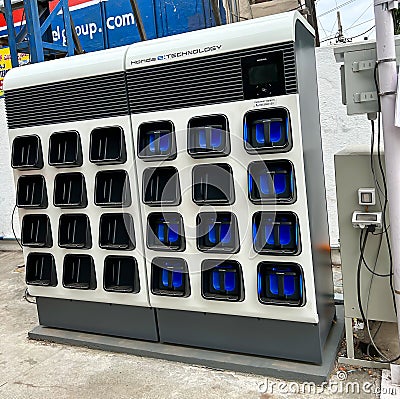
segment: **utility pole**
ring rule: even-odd
[[[343,34],[343,29],[341,21],[341,16],[340,11],[337,11],[337,17],[338,29],[337,38],[337,42],[345,42],[345,40]]]
[[[313,27],[315,31],[315,43],[316,47],[320,47],[320,42],[318,26],[316,13],[315,4],[315,0],[305,0],[305,4],[308,10],[307,20]]]
[[[374,6],[376,33],[377,65],[379,80],[379,86],[378,95],[381,100],[382,123],[385,155],[386,171],[388,194],[388,202],[390,214],[390,231],[392,247],[395,295],[397,310],[398,325],[400,328],[400,173],[398,160],[400,152],[400,128],[395,126],[395,110],[397,79],[396,58],[394,34],[394,27],[392,11],[398,7],[398,2],[393,0],[374,0]]]

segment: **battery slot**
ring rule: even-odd
[[[87,200],[86,187],[85,180],[83,174],[79,173],[62,173],[55,176],[54,191],[54,206],[59,207],[83,208],[87,206]]]
[[[95,204],[99,206],[108,207],[115,207],[130,206],[131,202],[131,197],[129,179],[127,172],[124,170],[109,170],[103,171],[97,173],[95,181]]]
[[[242,270],[240,265],[237,261],[229,260],[224,261],[220,260],[205,260],[202,264],[202,296],[206,299],[232,301],[242,301],[244,298],[244,294]]]
[[[188,267],[185,260],[180,258],[157,257],[152,260],[151,279],[151,290],[154,295],[182,297],[188,297],[190,294],[190,288]]]
[[[152,213],[148,216],[147,233],[147,245],[150,249],[164,251],[168,250],[179,251],[183,251],[186,245],[185,241],[183,221],[182,217],[179,213]]]
[[[25,136],[20,136],[16,137],[13,141],[12,148],[12,167],[16,169],[41,169],[43,166],[43,158],[40,138],[36,135],[29,135]]]
[[[230,152],[230,145],[228,121],[226,115],[211,115],[207,116],[193,117],[188,124],[188,153],[194,158],[200,158],[224,156],[228,155]]]
[[[287,203],[292,203],[296,200],[294,173],[294,168],[292,163],[286,159],[281,161],[262,161],[252,162],[248,168],[248,191],[250,200],[256,204]]]
[[[54,133],[50,136],[49,147],[49,164],[56,167],[67,167],[82,166],[82,153],[80,137],[77,131],[66,131],[64,132],[58,132]]]
[[[112,255],[106,257],[104,263],[104,289],[109,292],[130,293],[136,293],[140,291],[139,277],[137,261],[134,257],[124,256],[116,256]]]
[[[192,172],[193,180],[193,189],[192,193],[194,202],[199,205],[230,205],[234,203],[235,199],[233,177],[232,169],[230,165],[226,164],[207,164],[203,165],[198,165],[194,167]]]
[[[109,126],[105,127],[99,127],[92,130],[90,142],[90,162],[97,164],[120,164],[125,163],[127,158],[125,141],[123,129],[119,126]]]
[[[250,153],[257,153],[280,152],[289,151],[291,147],[291,137],[289,113],[285,108],[271,108],[262,110],[250,111],[244,116],[244,139],[246,151]]]
[[[44,176],[40,175],[27,175],[19,177],[17,185],[17,206],[23,208],[38,208],[42,209],[47,208],[48,204],[46,185],[45,181]]]
[[[304,290],[303,273],[302,269],[298,264],[292,263],[261,262],[258,266],[258,297],[260,302],[266,304],[297,306],[302,306],[304,303]]]
[[[63,248],[75,248],[88,249],[92,247],[91,231],[89,219],[87,215],[81,214],[64,214],[60,216],[59,223],[59,246]]]
[[[253,246],[255,251],[262,254],[279,255],[297,255],[300,251],[300,242],[299,225],[297,215],[292,212],[282,212],[258,212],[253,215]]]
[[[52,240],[52,233],[51,229],[50,220],[48,216],[43,214],[30,214],[24,216],[22,220],[22,245],[30,247],[51,247],[53,243]]]
[[[147,122],[140,125],[138,131],[138,157],[145,161],[164,160],[172,160],[176,158],[176,146],[175,131],[173,123],[170,121],[157,121],[155,122]]]
[[[67,254],[64,259],[63,272],[63,287],[73,289],[95,290],[97,286],[95,270],[93,258],[89,255],[83,255]]]
[[[240,241],[239,237],[237,219],[235,214],[228,212],[202,212],[196,217],[197,233],[197,246],[199,250],[204,252],[227,253],[237,253],[240,248]]]
[[[100,221],[100,229],[99,246],[104,249],[131,250],[135,248],[135,241],[134,224],[132,215],[125,213],[106,213],[101,216]]]
[[[28,285],[43,286],[50,286],[54,287],[58,284],[56,272],[55,261],[53,255],[45,253],[29,253],[27,257],[26,266],[26,282]]]
[[[161,205],[170,206],[174,206],[179,205],[181,201],[181,197],[179,177],[179,173],[175,167],[159,167],[157,168],[148,168],[143,173],[143,202],[150,206],[157,206]]]

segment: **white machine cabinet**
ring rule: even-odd
[[[322,159],[313,30],[298,12],[292,12],[151,41],[13,70],[7,76],[5,84],[7,112],[29,288],[37,298],[40,321],[43,325],[236,352],[321,363],[323,347],[335,315]]]

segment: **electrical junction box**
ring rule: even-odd
[[[374,187],[374,181],[370,167],[370,149],[368,145],[361,146],[350,146],[335,154],[335,169],[340,242],[341,252],[345,317],[350,319],[355,318],[361,318],[357,300],[357,265],[359,260],[360,234],[361,230],[352,226],[354,212],[365,215],[364,207],[359,205],[358,191],[360,187]],[[392,322],[396,322],[396,316],[393,308],[391,291],[388,277],[374,277],[365,266],[361,268],[361,296],[364,309],[368,309],[367,313],[368,319]],[[375,235],[369,234],[364,256],[370,268],[373,268],[380,240],[382,238],[382,244],[375,271],[380,274],[388,274],[390,261],[385,236],[381,237],[382,230],[377,230]],[[379,201],[374,205],[369,207],[367,215],[373,219],[381,212]],[[378,157],[375,151],[372,158],[377,171],[378,169]],[[378,173],[378,180],[380,187],[384,187],[382,180]],[[385,218],[389,219],[389,209]],[[371,222],[376,223],[377,219]],[[382,160],[384,164],[384,154]],[[353,220],[357,223],[361,221]]]
[[[367,42],[352,43],[334,47],[334,51],[336,62],[340,63],[342,95],[342,103],[347,106],[347,115],[371,113],[378,112],[378,99],[374,76],[374,72],[377,58],[376,53],[376,41],[365,41]],[[396,46],[396,50],[397,66],[400,62],[400,37],[396,36],[395,42]]]
[[[20,218],[27,237],[24,247],[29,290],[37,299],[40,323],[47,326],[234,352],[321,363],[323,348],[335,315],[322,158],[313,29],[299,13],[291,12],[128,46],[14,69],[7,75],[4,89],[15,180],[21,191]]]

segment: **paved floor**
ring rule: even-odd
[[[345,398],[350,397],[365,398],[376,397],[375,393],[379,385],[380,372],[365,370],[350,370],[338,375],[346,378],[343,382],[334,374],[328,386],[323,388],[276,380],[258,376],[209,369],[164,361],[60,345],[42,343],[28,340],[26,333],[37,324],[35,305],[27,303],[23,298],[25,288],[24,281],[24,269],[17,266],[23,263],[21,252],[0,252],[0,399],[139,399],[165,399],[169,398],[190,399],[236,398],[240,399],[255,398],[265,399],[274,398],[325,398]]]

